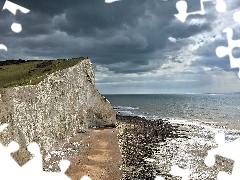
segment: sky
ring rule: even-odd
[[[210,0],[203,2],[204,14],[193,14],[188,16],[183,23],[173,15],[178,13],[176,6],[177,0],[123,0],[106,4],[104,0],[30,0],[11,0],[15,3],[30,10],[27,14],[17,11],[16,16],[7,10],[1,10],[0,15],[0,44],[7,45],[8,51],[0,49],[0,60],[13,59],[49,59],[68,58],[84,56],[90,58],[94,66],[97,90],[103,94],[144,94],[177,93],[217,93],[240,92],[240,80],[238,76],[239,68],[231,68],[228,56],[220,58],[216,55],[215,49],[219,46],[228,46],[228,40],[226,34],[223,30],[228,27],[233,28],[233,40],[240,40],[240,24],[234,21],[233,14],[240,10],[240,0],[225,0],[227,7],[226,11],[221,13],[216,10],[216,0]],[[201,10],[200,0],[186,0],[188,7],[187,12],[195,12]],[[15,33],[10,29],[13,22],[21,23],[23,30],[19,33]],[[232,51],[234,58],[240,58],[240,48],[236,47]],[[5,1],[0,0],[0,8],[4,5]]]

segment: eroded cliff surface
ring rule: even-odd
[[[114,125],[116,122],[116,118],[115,113],[111,105],[106,98],[101,95],[95,88],[95,80],[93,67],[89,59],[84,59],[74,66],[51,74],[45,79],[37,85],[31,85],[7,88],[0,90],[0,119],[1,123],[9,123],[7,130],[0,134],[1,141],[3,144],[7,144],[12,140],[17,141],[23,148],[31,142],[37,142],[41,147],[41,152],[48,152],[54,143],[68,139],[78,131],[86,129],[90,126],[99,126]],[[21,157],[24,157],[25,150],[21,149],[16,158],[21,161]]]

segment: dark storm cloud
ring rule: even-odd
[[[199,15],[192,15],[187,18],[187,23],[182,23],[173,16],[177,13],[175,6],[177,0],[164,2],[160,0],[124,0],[110,4],[104,3],[104,0],[60,0],[54,1],[40,0],[11,0],[15,3],[31,10],[29,14],[18,12],[16,16],[7,11],[2,11],[0,18],[0,35],[1,43],[6,44],[10,51],[0,53],[0,59],[17,59],[21,58],[44,59],[68,58],[82,56],[89,56],[95,65],[101,65],[116,73],[141,73],[153,71],[159,69],[164,62],[168,59],[165,48],[169,48],[173,57],[169,59],[180,64],[182,61],[174,57],[177,51],[188,44],[187,38],[203,32],[202,31],[211,31],[211,23],[217,16],[213,13],[207,14],[203,16]],[[214,58],[213,54],[207,47],[196,54],[204,58],[192,63],[193,66],[207,65],[211,67],[217,66],[226,67],[226,59],[220,63],[210,58]],[[196,11],[200,9],[200,1],[187,0],[188,4],[188,12]],[[11,24],[16,21],[23,25],[23,31],[18,34],[13,33],[10,29]],[[208,20],[201,24],[190,24],[191,19]],[[214,6],[211,2],[204,2],[206,11]],[[169,41],[167,37],[171,37],[182,40],[174,44]],[[5,4],[1,1],[1,7]]]
[[[160,67],[165,60],[165,55],[156,56],[155,53],[160,50],[165,48],[169,42],[168,37],[172,36],[176,38],[186,38],[198,33],[203,30],[209,29],[209,24],[205,23],[200,27],[196,25],[187,25],[177,21],[173,14],[177,13],[175,6],[176,0],[165,2],[157,0],[140,0],[136,1],[132,0],[123,0],[115,3],[107,4],[100,0],[75,0],[69,1],[65,0],[51,1],[44,0],[42,1],[35,0],[31,1],[25,0],[18,0],[13,2],[31,10],[29,14],[25,14],[18,12],[16,16],[11,15],[9,11],[2,11],[3,18],[9,17],[5,20],[2,36],[2,43],[6,43],[12,50],[8,52],[18,51],[20,45],[24,51],[20,54],[26,57],[53,58],[66,58],[80,56],[89,56],[94,63],[107,66],[110,70],[119,73],[138,73],[154,70]],[[9,26],[14,22],[14,18],[23,25],[23,31],[18,34],[11,33]],[[200,4],[189,0],[189,11],[193,11],[200,8]],[[158,59],[159,63],[154,66],[149,62]],[[18,55],[5,55],[0,58],[10,57],[10,59]],[[119,67],[118,63],[125,63]]]

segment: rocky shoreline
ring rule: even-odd
[[[161,121],[162,120],[156,121],[147,121],[145,118],[128,116],[117,116],[119,134],[118,134],[120,149],[122,156],[123,166],[122,164],[123,175],[123,179],[154,179],[158,173],[156,165],[150,161],[154,158],[154,150],[155,146],[161,142],[165,142],[168,139],[177,138],[179,134],[176,127],[172,126],[170,123]]]
[[[63,158],[71,161],[71,165],[66,174],[71,178],[75,180],[84,175],[88,175],[93,179],[118,180],[131,180],[148,179],[153,180],[158,176],[164,177],[165,180],[181,180],[181,177],[171,175],[170,170],[173,165],[177,165],[181,168],[185,169],[189,169],[190,173],[189,179],[194,180],[215,180],[220,170],[231,174],[233,166],[233,161],[220,156],[216,156],[216,161],[215,165],[211,167],[207,167],[204,162],[207,155],[207,151],[217,147],[214,137],[216,132],[224,132],[226,135],[226,141],[230,142],[240,136],[240,131],[227,129],[219,123],[195,121],[176,121],[169,119],[163,120],[161,119],[152,121],[144,118],[131,116],[121,116],[117,115],[117,128],[93,128],[76,135],[57,150],[53,151],[51,155],[52,159],[48,160],[44,169],[47,171],[58,171],[58,161]]]
[[[205,179],[212,180],[217,178],[218,171],[223,171],[231,174],[233,165],[233,161],[217,155],[215,165],[211,167],[207,167],[204,162],[207,155],[207,151],[217,147],[214,137],[216,132],[225,132],[226,134],[227,141],[231,141],[239,137],[240,132],[236,130],[229,130],[217,124],[197,121],[192,122],[188,121],[158,120],[151,121],[144,118],[129,116],[117,116],[119,134],[118,134],[120,150],[122,154],[122,163],[123,179],[155,179],[156,176],[161,176],[165,178],[165,180],[179,180],[182,178],[178,176],[171,176],[170,171],[172,166],[177,165],[181,168],[190,170],[190,179],[195,180],[200,180]]]

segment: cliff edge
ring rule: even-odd
[[[95,87],[95,80],[93,67],[90,59],[84,59],[73,66],[53,73],[49,75],[37,85],[30,85],[6,88],[0,89],[0,120],[1,124],[5,123],[9,123],[8,129],[0,134],[1,143],[6,144],[13,140],[17,141],[22,148],[15,154],[15,158],[18,160],[19,164],[23,164],[29,158],[29,154],[27,154],[26,147],[30,142],[36,142],[40,145],[42,153],[48,152],[55,142],[60,142],[63,140],[67,140],[72,136],[79,131],[83,131],[92,126],[111,126],[116,124],[116,115],[111,105],[107,99],[99,93]]]

